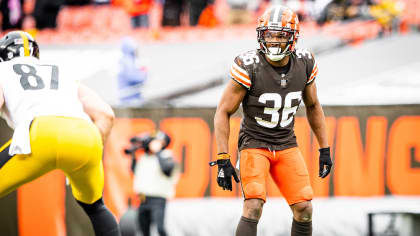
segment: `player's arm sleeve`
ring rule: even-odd
[[[235,81],[244,87],[248,90],[251,88],[251,79],[249,73],[243,66],[243,62],[237,57],[232,64],[230,70],[230,77]]]
[[[318,74],[318,67],[314,57],[311,53],[312,57],[309,61],[307,67],[307,72],[308,76],[307,85],[311,84],[316,78]]]

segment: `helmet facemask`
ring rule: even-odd
[[[294,49],[295,41],[296,38],[295,31],[286,29],[275,30],[263,29],[257,29],[258,35],[258,41],[262,50],[270,60],[275,61],[280,61],[285,57],[291,54]]]

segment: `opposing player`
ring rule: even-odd
[[[230,161],[230,157],[228,153],[229,123],[230,116],[236,111],[242,102],[243,116],[238,143],[240,154],[239,170],[244,202],[243,214],[236,230],[236,236],[256,236],[258,224],[266,198],[266,178],[270,174],[290,206],[293,213],[293,220],[291,232],[292,236],[312,235],[312,208],[311,201],[313,194],[306,166],[297,144],[294,132],[294,117],[301,101],[305,103],[307,118],[320,146],[319,176],[324,179],[330,172],[332,165],[327,137],[324,113],[318,100],[315,81],[319,70],[312,54],[305,50],[299,50],[295,48],[299,34],[299,23],[297,15],[291,10],[283,6],[276,6],[269,9],[259,18],[257,30],[260,48],[242,54],[235,58],[230,71],[231,80],[225,89],[216,111],[214,121],[218,155],[217,161],[212,164],[218,164],[218,174],[217,181],[220,187],[228,190],[232,189],[232,176],[239,182],[237,175]]]
[[[0,149],[0,197],[4,196],[20,186],[37,178],[54,169],[61,169],[69,179],[74,197],[89,217],[92,223],[96,235],[119,236],[120,234],[117,222],[112,214],[105,206],[102,199],[104,180],[102,161],[103,145],[112,127],[114,116],[112,109],[91,90],[77,82],[74,78],[63,76],[56,65],[43,64],[39,59],[39,48],[36,42],[28,33],[21,31],[14,31],[5,35],[0,41],[0,106],[2,115],[14,130],[13,138]]]

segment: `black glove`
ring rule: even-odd
[[[232,191],[232,182],[231,177],[233,176],[235,181],[239,183],[239,179],[235,170],[230,161],[230,155],[226,153],[219,153],[218,156],[218,160],[209,163],[210,166],[213,166],[217,164],[218,168],[217,182],[220,187],[224,189],[222,190],[227,190]]]
[[[319,149],[320,154],[319,161],[319,177],[324,178],[330,173],[331,169],[333,164],[331,160],[330,149],[330,147],[326,147],[328,148],[323,148]],[[325,168],[324,170],[324,166],[325,164]]]

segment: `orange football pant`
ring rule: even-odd
[[[245,149],[240,152],[240,175],[243,195],[245,199],[251,199],[256,198],[266,201],[266,181],[270,173],[274,181],[285,198],[289,205],[305,201],[312,200],[313,196],[313,191],[310,185],[309,175],[302,155],[300,151],[297,147],[287,149],[278,151],[271,151],[265,148]]]

